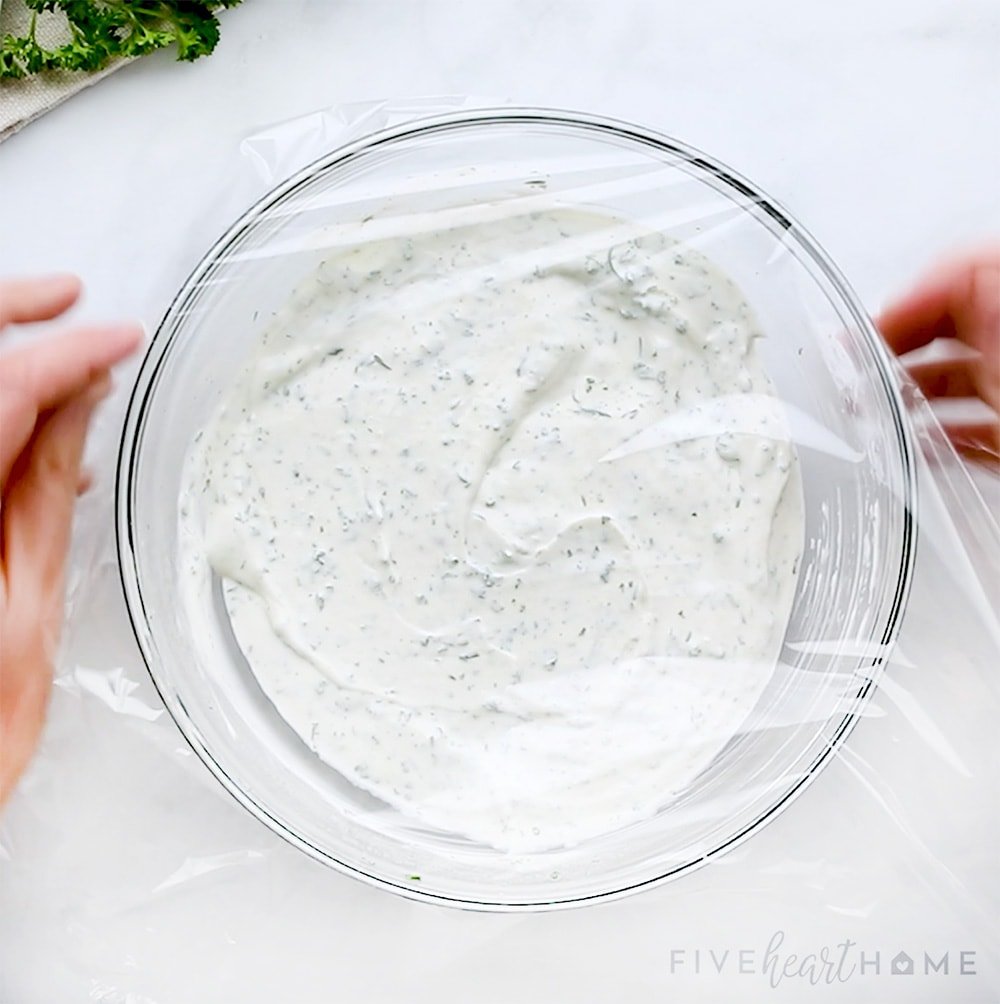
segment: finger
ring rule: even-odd
[[[903,355],[943,337],[954,337],[956,333],[952,306],[962,289],[956,290],[956,284],[960,285],[964,281],[960,273],[950,270],[923,283],[907,296],[877,317],[876,323],[886,342],[897,355]]]
[[[0,398],[0,491],[5,492],[13,467],[24,452],[34,434],[41,412],[34,402],[25,398],[20,390]],[[94,377],[84,390],[101,387],[105,396],[111,389],[110,372],[103,371]]]
[[[0,395],[18,392],[35,402],[39,411],[57,407],[61,402],[73,396],[90,384],[98,373],[109,369],[135,351],[144,336],[141,325],[134,323],[121,323],[77,328],[42,340],[0,356]]]
[[[956,337],[978,349],[982,348],[982,339],[984,332],[991,341],[997,338],[996,326],[1000,309],[1000,247],[986,247],[942,265],[920,282],[912,292],[880,315],[876,323],[890,346],[899,356],[921,347],[940,337]]]
[[[4,500],[2,531],[2,554],[9,611],[24,604],[23,614],[46,622],[54,618],[54,626],[46,623],[53,635],[59,622],[65,559],[69,544],[73,510],[86,435],[93,410],[109,385],[103,380],[49,414],[39,426],[24,457],[19,459]]]
[[[77,483],[76,493],[78,497],[87,493],[93,485],[94,478],[91,470],[85,468],[81,470]]]
[[[35,750],[43,727],[52,681],[52,664],[34,650],[26,650],[19,646],[9,646],[6,638],[3,653],[3,666],[0,675],[0,748],[4,752],[0,759],[0,808],[5,803]]]
[[[0,806],[6,800],[35,748],[42,729],[52,681],[52,669],[62,614],[64,566],[72,517],[72,500],[80,475],[80,461],[90,416],[99,397],[106,391],[110,381],[106,377],[49,416],[38,429],[14,486],[4,501],[0,531],[0,552],[6,616],[3,628],[0,682]]]
[[[906,370],[926,398],[955,397],[973,397],[977,395],[977,387],[974,375],[974,367],[978,366],[978,359],[948,359],[910,364],[906,366]]]
[[[25,447],[34,429],[39,414],[56,407],[91,384],[101,374],[131,353],[142,339],[142,328],[137,325],[118,325],[96,328],[79,329],[0,356],[0,488],[5,487],[13,462]]]
[[[80,280],[75,276],[67,274],[59,274],[49,276],[0,281],[0,329],[11,323],[31,322],[51,319],[65,312],[79,297],[82,287]]]
[[[0,493],[5,491],[12,466],[28,444],[34,431],[38,416],[37,408],[29,401],[20,399],[20,395],[5,394],[0,399]]]

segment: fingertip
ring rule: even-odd
[[[53,273],[47,276],[43,277],[41,281],[47,284],[50,295],[55,296],[61,296],[75,303],[83,291],[83,283],[78,275],[68,272],[62,273]]]
[[[879,332],[896,354],[901,355],[928,344],[936,338],[950,333],[949,326],[950,319],[948,287],[939,283],[928,283],[913,290],[877,314],[874,319]]]
[[[76,274],[68,272],[58,272],[35,277],[28,280],[24,280],[19,284],[31,287],[33,293],[37,296],[43,296],[48,300],[53,300],[75,302],[83,292],[82,280]]]
[[[139,321],[132,322],[135,334],[135,342],[133,346],[133,350],[137,349],[147,342],[148,336],[148,329],[144,322]]]
[[[116,322],[103,325],[89,331],[88,336],[92,338],[96,335],[100,345],[95,362],[101,369],[108,369],[126,359],[136,351],[145,339],[145,329],[140,322]]]
[[[71,273],[56,273],[42,278],[42,288],[38,296],[39,320],[51,319],[59,316],[76,304],[83,292],[83,283],[79,277]]]
[[[10,280],[0,283],[0,328],[9,323],[28,323],[51,319],[62,314],[79,299],[83,288],[81,280],[73,273],[55,273],[45,276]]]
[[[146,327],[141,321],[130,321],[115,326],[123,359],[134,352],[146,341]]]

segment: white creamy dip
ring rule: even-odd
[[[517,852],[569,845],[650,816],[687,786],[738,731],[771,675],[789,616],[803,534],[800,485],[794,451],[755,349],[758,326],[737,288],[699,254],[601,215],[555,208],[402,237],[364,239],[332,253],[278,314],[188,457],[181,511],[192,604],[207,561],[221,579],[234,633],[264,693],[313,751],[358,786],[425,824]]]

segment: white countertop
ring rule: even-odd
[[[71,588],[86,568],[97,572],[75,596],[62,669],[41,754],[0,824],[0,1001],[9,1004],[103,1001],[136,1004],[298,1002],[660,1002],[670,1000],[994,1001],[1000,997],[1000,963],[988,954],[1000,915],[1000,871],[995,854],[997,746],[990,713],[1000,698],[970,639],[975,631],[931,589],[916,589],[910,619],[930,626],[905,637],[890,682],[843,755],[787,814],[721,862],[679,882],[614,904],[547,915],[478,915],[406,902],[324,869],[273,836],[222,793],[167,719],[136,652],[117,587],[109,495],[117,431],[132,370],[101,420],[93,463],[104,486],[83,506]],[[73,269],[88,282],[81,318],[139,315],[152,328],[196,260],[261,182],[238,146],[248,133],[318,108],[382,97],[453,94],[583,110],[642,122],[710,152],[769,190],[825,245],[872,309],[942,252],[1000,233],[1000,10],[994,0],[763,0],[751,5],[729,0],[249,0],[224,18],[221,47],[213,57],[188,67],[161,53],[122,70],[0,145],[0,274]],[[783,931],[782,959],[850,939],[868,954],[869,971],[830,985],[739,974],[737,953],[754,949],[758,970],[768,943]],[[889,959],[900,949],[950,956],[950,975],[890,976]],[[937,537],[922,552],[925,582],[949,575]],[[975,952],[976,976],[959,974],[961,951]]]

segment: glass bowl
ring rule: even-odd
[[[120,573],[135,634],[157,690],[191,746],[230,793],[268,827],[319,861],[409,898],[479,909],[542,909],[614,898],[684,874],[734,847],[786,807],[820,771],[857,721],[896,633],[908,593],[915,547],[913,451],[889,357],[858,299],[820,248],[774,201],[723,165],[669,138],[623,122],[539,109],[504,108],[425,119],[376,134],[326,155],[266,196],[211,247],[178,294],[149,346],[129,406],[118,465],[116,516]],[[597,207],[699,248],[739,284],[767,335],[760,348],[797,444],[804,493],[805,541],[795,599],[779,665],[745,726],[688,788],[651,818],[573,847],[529,854],[505,853],[413,822],[353,785],[318,759],[286,724],[259,688],[231,632],[218,580],[209,607],[191,612],[179,601],[178,502],[184,457],[271,315],[321,259],[329,227],[384,212],[429,214],[540,190],[556,194],[562,204]]]

